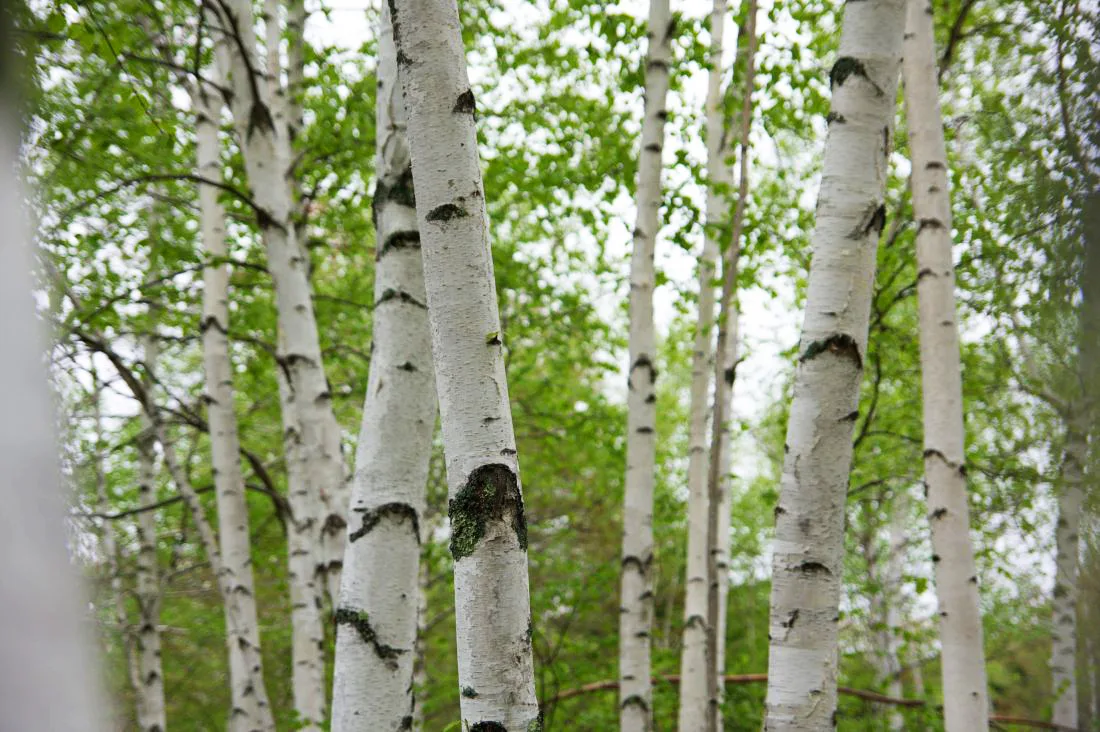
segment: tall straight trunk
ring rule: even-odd
[[[191,91],[196,117],[196,141],[197,170],[200,177],[213,183],[199,185],[199,197],[202,243],[207,261],[203,271],[203,314],[201,323],[205,384],[204,394],[210,430],[211,456],[217,507],[220,549],[227,580],[238,597],[240,611],[239,626],[231,621],[229,607],[225,607],[231,697],[230,730],[243,732],[260,727],[264,721],[255,695],[248,692],[253,678],[262,682],[262,668],[253,675],[248,672],[242,646],[249,645],[259,649],[260,643],[251,559],[249,515],[239,457],[240,443],[234,403],[233,372],[229,348],[229,276],[224,213],[215,184],[222,181],[218,125],[222,107],[219,99],[205,87],[196,84]]]
[[[436,398],[431,343],[409,150],[405,135],[405,112],[398,79],[397,57],[388,5],[383,3],[379,32],[376,115],[378,132],[374,210],[377,247],[374,290],[375,304],[370,370],[359,441],[351,509],[352,523],[345,554],[343,586],[336,615],[337,633],[332,731],[336,732],[383,732],[412,729],[415,701],[414,675],[419,604],[419,564],[428,474],[436,416]]]
[[[540,720],[534,685],[527,557],[527,531],[508,393],[488,225],[475,130],[475,102],[468,78],[456,0],[392,0],[390,6],[400,79],[406,102],[407,124],[440,412],[450,500],[451,552],[454,559],[458,665],[462,723],[475,731],[537,729]],[[414,299],[411,294],[393,292],[395,299]]]
[[[644,98],[645,102],[636,198],[637,214],[631,261],[629,313],[629,367],[627,409],[627,440],[621,575],[619,688],[620,694],[620,725],[623,732],[649,731],[652,727],[651,638],[654,594],[652,584],[653,540],[652,522],[656,451],[656,352],[653,300],[655,281],[655,244],[660,225],[662,154],[665,137],[666,101],[670,80],[672,22],[668,0],[650,0]]]
[[[888,695],[897,698],[901,697],[903,690],[901,678],[900,639],[904,597],[902,589],[908,526],[909,498],[903,491],[894,497],[891,510],[888,551],[882,589],[887,603],[883,620],[883,628],[880,646],[882,654],[882,686]],[[895,708],[889,712],[889,729],[899,732],[904,729],[904,719],[899,710]]]
[[[983,729],[988,727],[988,700],[977,575],[969,530],[962,395],[961,360],[956,311],[951,232],[952,226],[946,152],[940,107],[931,0],[908,0],[903,72],[912,167],[913,214],[919,223],[916,238],[922,384],[925,475],[941,633],[945,722],[948,732]]]
[[[0,220],[6,222],[0,234],[0,333],[4,334],[4,358],[0,359],[0,402],[5,405],[0,421],[0,556],[0,685],[0,729],[45,732],[99,732],[108,728],[86,626],[79,580],[67,552],[64,524],[65,509],[55,436],[55,421],[49,387],[43,371],[43,345],[32,295],[32,251],[24,223],[23,193],[15,174],[20,164],[21,105],[15,90],[25,77],[16,55],[10,12],[0,12],[0,171]]]
[[[720,436],[719,475],[720,496],[717,511],[717,537],[715,563],[718,599],[717,616],[715,627],[716,649],[714,666],[717,676],[719,703],[724,689],[726,621],[728,602],[730,555],[731,547],[729,533],[731,525],[732,455],[733,424],[731,418],[727,417]],[[733,374],[739,357],[738,314],[734,303],[727,312],[729,334],[725,345],[722,374]],[[732,390],[729,395],[727,405],[732,405]],[[732,414],[731,407],[727,406],[725,414]]]
[[[252,7],[249,0],[230,0],[219,4],[220,25],[226,29],[232,92],[231,106],[253,197],[261,210],[258,218],[276,293],[280,338],[281,397],[290,488],[288,497],[293,515],[289,551],[293,640],[293,683],[296,713],[306,729],[319,729],[325,718],[324,667],[321,616],[325,535],[345,525],[343,499],[345,485],[339,428],[333,410],[331,393],[325,376],[306,260],[293,221],[294,197],[288,174],[291,161],[291,148],[283,101],[258,61]]]
[[[137,441],[138,465],[138,509],[137,531],[138,549],[136,567],[136,596],[139,612],[139,622],[136,644],[140,685],[138,691],[138,725],[141,732],[163,732],[166,728],[166,713],[163,672],[161,658],[160,616],[161,592],[158,567],[156,511],[151,508],[156,502],[156,441],[151,422],[144,418],[141,433]],[[142,350],[146,371],[145,389],[152,389],[151,373],[157,360],[157,344],[154,336],[142,336]]]
[[[710,378],[714,365],[715,279],[720,247],[717,236],[723,230],[729,207],[724,187],[729,185],[724,106],[722,83],[723,36],[728,5],[726,0],[714,0],[710,17],[710,35],[708,85],[706,100],[707,160],[708,187],[706,204],[707,224],[699,267],[698,319],[693,347],[689,429],[687,558],[678,727],[682,732],[690,732],[704,728],[707,709],[707,666],[706,643],[707,600],[707,517],[708,513],[707,472],[708,460],[707,425]]]
[[[752,95],[755,74],[756,28],[757,1],[749,0],[743,32],[744,71],[741,113],[738,125],[739,161],[738,197],[726,252],[723,261],[723,285],[719,308],[719,321],[716,351],[721,356],[716,360],[715,389],[708,485],[710,511],[707,524],[708,596],[707,648],[709,663],[707,674],[708,714],[707,729],[714,732],[722,729],[721,709],[722,670],[718,663],[725,659],[718,647],[726,629],[721,615],[724,578],[720,578],[720,565],[728,565],[728,547],[723,557],[721,548],[728,539],[720,537],[720,528],[729,524],[730,457],[732,400],[737,355],[738,314],[736,308],[736,290],[741,242],[749,192],[750,137],[752,118]]]
[[[1084,482],[1089,450],[1087,428],[1077,419],[1072,418],[1067,421],[1066,447],[1061,470],[1061,492],[1058,498],[1058,516],[1056,528],[1056,575],[1053,593],[1052,646],[1051,664],[1053,696],[1055,700],[1052,723],[1073,728],[1078,727],[1078,695],[1076,671],[1077,645],[1077,616],[1079,573],[1079,535],[1081,514],[1084,506]]]
[[[773,549],[766,729],[770,732],[832,730],[835,724],[838,651],[837,628],[844,550],[845,501],[852,456],[852,443],[867,337],[878,239],[885,221],[884,195],[905,17],[905,0],[846,3],[838,58],[829,74],[833,93],[818,204],[804,320],[788,430]]]
[[[134,630],[130,622],[120,567],[120,553],[113,520],[105,519],[102,532],[103,552],[109,580],[109,592],[114,608],[115,619],[118,624],[122,652],[125,659],[129,680],[139,706],[142,698],[142,684],[135,645]],[[105,440],[101,406],[103,385],[100,381],[93,359],[91,370],[95,448],[93,462],[97,501],[102,513],[108,513],[111,509],[107,486],[107,475],[104,463],[105,453]],[[134,711],[140,716],[140,707]]]

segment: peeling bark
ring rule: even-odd
[[[540,726],[534,683],[525,523],[514,432],[509,401],[489,234],[473,114],[462,102],[470,88],[456,0],[389,0],[400,80],[404,94],[430,327],[448,480],[454,561],[459,685],[477,692],[460,696],[462,723],[472,730],[530,730]]]
[[[934,41],[931,0],[908,0],[903,69],[912,166],[913,215],[920,223],[916,236],[917,268],[926,274],[918,279],[925,472],[933,551],[942,561],[935,562],[934,571],[939,608],[942,651],[945,727],[950,732],[987,729],[989,710],[978,586],[970,530],[965,467],[965,437],[963,417],[961,359],[956,313],[952,252],[950,196]]]
[[[771,732],[832,730],[835,726],[837,687],[837,628],[844,549],[844,508],[851,463],[854,422],[847,417],[857,409],[868,326],[882,206],[886,183],[889,133],[893,126],[904,22],[905,0],[846,3],[838,59],[831,76],[834,121],[830,124],[826,144],[800,350],[786,440],[788,449],[784,463],[773,546],[769,665],[765,728]],[[787,622],[797,612],[797,625]]]

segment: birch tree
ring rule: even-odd
[[[405,134],[406,123],[389,7],[382,5],[379,31],[376,116],[378,133],[374,210],[377,246],[374,292],[375,302],[370,371],[352,489],[351,524],[344,561],[343,587],[336,615],[337,631],[333,717],[333,732],[365,732],[413,729],[415,701],[414,673],[420,600],[419,571],[421,528],[424,524],[425,495],[436,415],[436,397],[430,333],[409,149]]]
[[[704,729],[707,716],[707,535],[709,500],[707,489],[708,464],[707,425],[710,378],[714,362],[715,279],[720,247],[717,237],[729,209],[723,188],[730,186],[725,124],[722,61],[724,29],[728,5],[726,0],[714,0],[708,25],[710,33],[708,84],[705,102],[707,140],[707,224],[699,266],[698,320],[694,338],[689,416],[688,501],[687,558],[678,727],[682,732]]]
[[[51,400],[43,369],[43,347],[32,297],[31,252],[24,225],[23,196],[14,172],[19,169],[22,106],[15,91],[24,74],[14,50],[11,7],[0,8],[0,220],[6,221],[0,240],[0,332],[4,333],[5,357],[0,360],[0,398],[6,406],[0,421],[0,504],[0,601],[0,728],[49,732],[100,732],[108,727],[101,702],[85,625],[81,617],[82,598],[78,579],[67,555],[63,520],[64,512]]]
[[[524,731],[541,728],[534,684],[527,558],[527,532],[504,362],[503,345],[475,127],[475,102],[467,71],[456,0],[393,0],[390,6],[399,75],[406,102],[407,124],[444,447],[447,464],[452,555],[454,560],[458,658],[462,724],[483,732],[494,730]],[[401,300],[412,295],[393,293]]]
[[[752,95],[755,74],[756,30],[756,0],[749,0],[743,32],[744,72],[740,116],[738,123],[739,165],[738,198],[732,221],[730,237],[723,260],[723,284],[719,310],[714,404],[708,478],[708,502],[711,507],[707,523],[707,573],[708,585],[707,608],[707,654],[708,658],[707,681],[708,709],[707,729],[716,732],[723,728],[721,717],[721,695],[724,655],[720,648],[723,643],[725,626],[722,614],[725,602],[722,596],[727,579],[719,576],[721,566],[728,566],[728,536],[730,500],[731,426],[732,399],[738,349],[738,316],[735,299],[742,237],[749,190],[750,135],[752,123]]]
[[[163,670],[161,660],[160,613],[161,597],[157,554],[156,483],[156,441],[151,422],[146,418],[142,423],[142,432],[137,441],[138,463],[138,503],[141,510],[138,514],[137,533],[138,544],[135,593],[139,612],[139,623],[136,641],[137,661],[140,684],[138,690],[138,723],[142,732],[163,732],[166,728],[166,714]],[[145,389],[152,389],[151,374],[157,359],[158,350],[155,336],[144,336],[142,340],[142,355],[145,366]]]
[[[619,684],[621,716],[620,725],[623,732],[648,731],[652,725],[652,702],[650,656],[653,605],[652,569],[653,555],[653,500],[656,452],[656,352],[653,313],[653,292],[655,285],[655,244],[660,225],[662,154],[665,139],[666,99],[670,81],[671,37],[674,30],[668,0],[651,0],[647,26],[648,46],[645,71],[645,101],[636,200],[637,211],[631,260],[629,314],[626,482],[624,497],[621,583]]]
[[[324,369],[306,261],[292,220],[294,198],[288,175],[291,163],[291,149],[285,113],[274,68],[267,76],[259,62],[251,3],[247,0],[228,0],[218,3],[218,20],[226,35],[232,92],[230,104],[250,186],[258,209],[258,219],[275,288],[280,337],[281,401],[284,411],[284,444],[290,481],[291,527],[290,568],[293,638],[293,683],[296,713],[308,729],[319,728],[325,718],[324,668],[321,615],[324,555],[322,543],[323,528],[345,522],[343,514],[344,471],[339,430],[331,404],[331,395]]]
[[[262,668],[251,675],[245,667],[246,659],[242,649],[245,645],[260,649],[250,543],[250,523],[239,456],[240,442],[234,400],[233,371],[229,348],[229,278],[224,211],[218,198],[217,184],[222,182],[218,121],[221,116],[222,105],[212,89],[204,84],[194,84],[191,90],[192,102],[196,111],[196,168],[200,179],[211,182],[199,186],[200,225],[206,261],[203,271],[203,314],[201,322],[205,384],[204,394],[210,431],[211,457],[217,505],[219,544],[227,581],[239,600],[239,622],[234,624],[229,608],[225,608],[231,696],[230,727],[243,732],[260,727],[263,722],[256,695],[250,693],[250,683],[263,681]],[[221,81],[215,73],[214,83]]]
[[[918,225],[916,238],[923,410],[924,464],[941,637],[945,720],[948,732],[988,728],[989,709],[977,575],[971,541],[965,467],[965,439],[963,417],[961,360],[956,312],[951,213],[943,123],[940,108],[932,10],[929,0],[908,0],[903,68],[912,168],[913,209]]]
[[[833,95],[818,204],[804,320],[788,426],[773,548],[766,728],[770,732],[832,729],[835,725],[837,670],[837,625],[844,552],[845,499],[852,455],[852,438],[867,339],[877,243],[885,221],[884,196],[905,16],[905,0],[880,0],[845,4],[838,58],[829,75]]]

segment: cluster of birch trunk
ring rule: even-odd
[[[201,329],[205,413],[186,416],[210,435],[217,519],[210,519],[167,428],[157,338],[142,337],[138,356],[121,352],[102,333],[79,328],[77,338],[112,366],[141,409],[135,590],[140,620],[125,649],[142,732],[168,730],[161,651],[155,481],[161,464],[185,504],[223,601],[230,696],[227,730],[274,731],[277,722],[265,687],[242,460],[234,397],[220,123],[231,119],[274,287],[278,323],[277,374],[285,464],[292,684],[296,729],[371,732],[421,728],[415,676],[422,597],[421,547],[435,529],[425,519],[429,461],[438,420],[446,462],[462,730],[533,732],[543,724],[536,699],[525,514],[477,139],[476,108],[455,0],[392,0],[383,4],[378,36],[374,218],[377,240],[369,379],[354,462],[346,458],[324,366],[300,211],[306,202],[295,173],[295,139],[303,126],[305,4],[266,0],[258,17],[250,0],[215,0],[200,7],[214,62],[199,74],[178,74],[193,111],[201,245],[204,251]],[[845,547],[845,504],[865,359],[877,249],[888,222],[885,197],[901,81],[909,143],[919,309],[924,472],[938,609],[946,728],[951,732],[987,729],[989,714],[978,578],[970,534],[960,344],[953,265],[950,182],[931,0],[877,0],[846,3],[837,58],[829,74],[832,98],[780,493],[775,508],[765,730],[826,731],[836,728],[839,618]],[[713,0],[708,54],[706,234],[698,264],[698,316],[691,359],[686,568],[678,727],[683,732],[723,730],[734,386],[739,356],[738,272],[750,195],[758,4],[747,0],[737,32],[732,81],[724,67],[727,0]],[[622,732],[653,730],[654,488],[656,482],[658,349],[653,310],[674,29],[670,0],[651,0],[631,259],[618,688]],[[103,729],[70,583],[27,583],[43,594],[3,592],[2,645],[6,650],[0,692],[0,727],[51,730]],[[0,448],[15,471],[4,479],[3,577],[64,575],[69,570],[52,520],[60,487],[51,475],[53,427],[44,384],[31,358],[0,362],[5,400],[25,421],[0,421]],[[1092,416],[1087,401],[1044,395],[1068,426],[1058,520],[1053,665],[1054,724],[1076,729],[1075,620],[1079,527]],[[36,354],[27,282],[3,283],[3,313],[20,355]],[[1092,382],[1098,297],[1084,291],[1077,358],[1084,385]],[[0,246],[0,276],[16,278],[30,270],[23,246]],[[96,399],[97,495],[106,511],[103,422]],[[325,670],[325,625],[337,628],[331,705]],[[890,545],[904,545],[905,503],[898,499]],[[4,181],[0,211],[15,210],[19,194]],[[1086,262],[1085,281],[1100,282],[1095,246]],[[5,166],[17,156],[10,131],[1,141]],[[883,678],[897,677],[896,648],[884,660]],[[154,334],[161,314],[152,296],[145,305]],[[106,561],[117,561],[111,529],[103,535]],[[46,607],[59,616],[55,626],[31,620]],[[901,572],[896,551],[884,571],[895,583]],[[10,656],[39,661],[11,673]],[[18,488],[22,483],[54,487],[53,495]],[[152,253],[144,264],[153,280],[161,267]],[[69,660],[58,667],[37,667],[58,656]],[[26,554],[42,567],[11,563]],[[59,283],[74,307],[80,297]]]

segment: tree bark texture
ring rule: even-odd
[[[952,253],[950,193],[939,91],[931,0],[908,0],[903,68],[912,170],[913,209],[918,225],[916,238],[923,410],[925,481],[932,538],[934,571],[939,608],[942,655],[945,727],[950,732],[987,728],[989,709],[977,575],[970,532],[966,479],[961,360],[955,300],[955,281]]]
[[[462,723],[477,731],[525,731],[540,727],[534,682],[527,558],[527,530],[505,370],[503,345],[475,125],[475,98],[469,82],[456,0],[391,0],[390,7],[400,80],[405,97],[410,150],[448,482],[452,556],[454,560],[458,663]],[[411,294],[394,291],[391,297],[416,300]]]
[[[803,732],[831,730],[836,726],[837,668],[837,627],[844,554],[845,500],[851,465],[853,434],[867,338],[878,239],[885,222],[884,196],[905,18],[905,0],[870,0],[845,4],[838,58],[830,72],[832,99],[802,333],[789,422],[773,546],[769,668],[765,728],[770,732]]]
[[[415,700],[414,674],[419,603],[419,565],[428,473],[437,403],[425,287],[404,110],[389,8],[383,3],[379,30],[376,176],[374,211],[377,245],[374,292],[375,302],[370,371],[357,454],[340,604],[336,612],[337,634],[333,720],[333,732],[384,732],[413,729]]]

